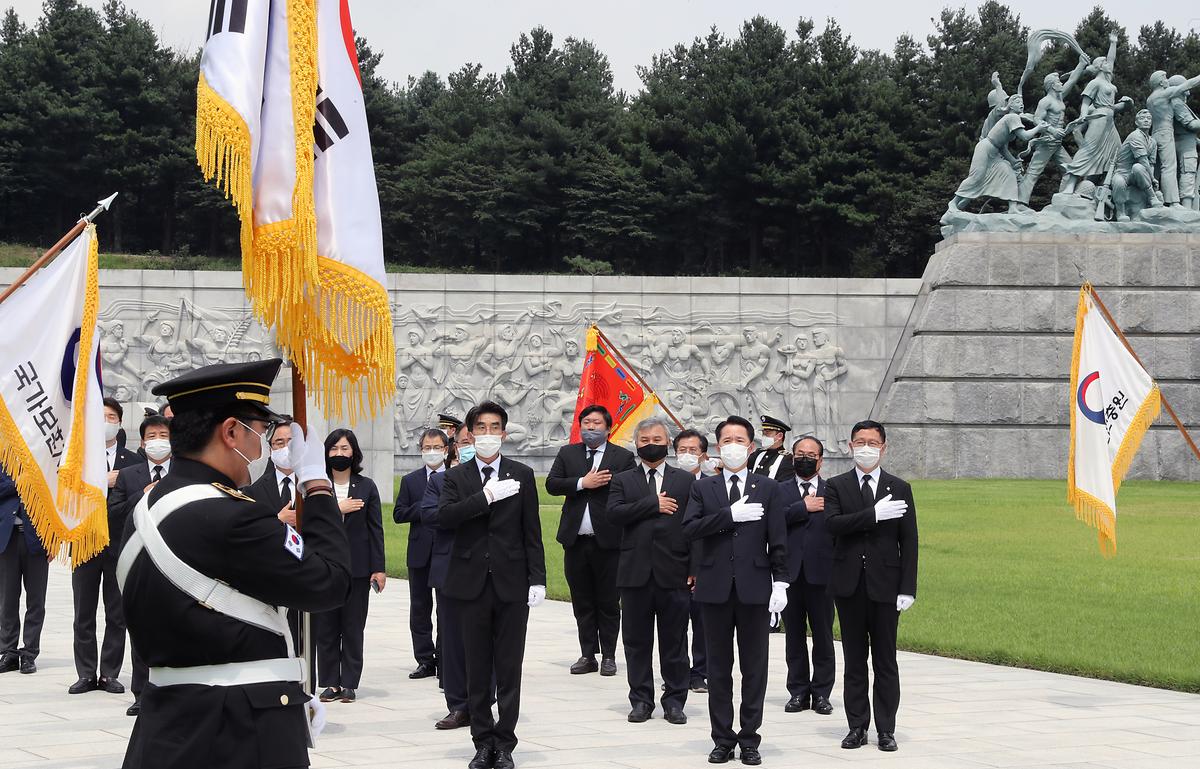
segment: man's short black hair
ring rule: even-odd
[[[329,452],[342,438],[346,439],[350,446],[352,452],[351,457],[352,461],[350,470],[352,475],[358,475],[362,473],[362,464],[364,456],[354,432],[347,428],[340,428],[332,430],[324,441],[326,456],[326,472],[332,478],[332,470],[329,464]]]
[[[467,414],[466,423],[473,432],[479,417],[484,414],[489,414],[496,415],[500,417],[502,429],[506,430],[508,419],[508,413],[502,406],[493,401],[483,401],[471,409]]]
[[[261,421],[265,419],[261,412],[255,413],[244,407],[228,406],[218,409],[200,409],[181,412],[167,421],[170,427],[172,452],[173,456],[190,457],[201,453],[212,439],[214,431],[228,418],[233,417],[248,425],[254,420]],[[158,419],[167,419],[164,417],[154,417]]]
[[[707,453],[709,446],[709,441],[705,436],[696,430],[688,428],[682,431],[673,439],[673,448],[677,453],[680,442],[684,439],[693,438],[699,439],[702,453]]]
[[[140,426],[140,436],[144,441],[146,432],[150,427],[165,427],[170,430],[172,422],[168,418],[158,415],[153,415],[145,417]]]
[[[874,429],[878,431],[882,442],[886,443],[886,432],[884,427],[880,422],[868,419],[857,422],[852,428],[850,434],[850,439],[853,440],[856,433],[862,430]]]
[[[819,447],[818,455],[823,458],[824,452],[824,447],[823,442],[819,440],[816,436],[809,434],[801,436],[794,441],[792,445],[792,453],[794,454],[799,443],[806,440],[815,442]]]
[[[593,404],[585,407],[580,413],[577,421],[581,424],[584,418],[594,413],[599,413],[603,418],[609,430],[611,430],[613,425],[613,418],[610,412],[603,405]]]
[[[122,405],[114,398],[110,397],[104,397],[102,402],[104,407],[110,408],[117,413],[119,420],[123,420],[123,415],[124,413]]]
[[[439,428],[428,428],[423,430],[418,441],[418,445],[423,444],[427,438],[437,438],[441,440],[444,446],[449,447],[450,443],[448,436]]]
[[[717,425],[715,433],[718,442],[720,441],[723,429],[729,426],[739,426],[744,427],[747,432],[749,440],[753,443],[755,436],[754,425],[748,420],[739,416],[731,415]]]

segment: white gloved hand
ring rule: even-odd
[[[903,500],[893,500],[891,494],[889,494],[877,502],[874,507],[876,523],[902,517],[908,509],[907,503]]]
[[[520,488],[520,481],[513,479],[502,479],[504,480],[491,479],[484,487],[484,492],[490,504],[494,503],[513,496],[519,492]]]
[[[915,598],[909,595],[901,594],[897,597],[896,605],[897,611],[902,612],[908,610],[915,602]]]
[[[314,694],[306,704],[306,715],[309,720],[311,733],[314,739],[322,732],[326,725],[326,706]]]
[[[773,613],[782,612],[786,607],[788,602],[787,595],[788,583],[784,582],[772,582],[772,591],[768,606],[768,610]]]
[[[314,430],[307,437],[298,423],[291,423],[292,432],[289,447],[289,453],[296,485],[300,488],[306,482],[319,479],[327,480],[324,442]]]
[[[538,606],[544,602],[546,594],[546,587],[541,585],[534,585],[529,588],[528,599],[528,606],[532,608]]]
[[[763,505],[760,503],[747,502],[745,496],[732,504],[730,508],[733,521],[737,523],[756,521],[763,517]]]

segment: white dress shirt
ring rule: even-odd
[[[590,505],[585,505],[580,527],[578,533],[579,535],[588,536],[594,536],[594,531],[590,515]],[[585,446],[585,451],[594,451],[592,465],[593,470],[598,469],[602,461],[607,442],[605,442],[595,449]],[[577,491],[583,491],[583,481],[581,477],[577,483]]]
[[[169,471],[171,460],[171,458],[167,458],[160,465],[156,465],[154,462],[147,460],[152,483],[155,479],[155,468],[161,466],[162,470],[162,475],[165,476]]]
[[[800,490],[803,497],[812,496],[816,495],[819,484],[820,475],[819,474],[807,479],[802,479],[797,476],[795,480],[797,486]],[[803,484],[807,484],[809,484],[809,489],[807,494],[805,494]],[[861,485],[861,478],[860,480],[860,487]]]
[[[111,446],[106,446],[107,463],[109,471],[113,470],[115,465],[115,459],[117,451],[117,445],[115,441]]]
[[[663,479],[667,466],[665,462],[661,462],[657,467],[653,467],[643,464],[642,469],[646,477],[647,483],[656,497],[661,492]],[[652,482],[650,475],[652,469],[655,474]]]
[[[282,498],[283,490],[283,483],[285,478],[289,480],[289,492],[294,503],[296,494],[295,485],[295,480],[294,475],[289,475],[282,472],[277,468],[275,468],[277,490]]]
[[[477,456],[475,457],[480,474],[481,482],[486,484],[489,479],[483,474],[483,467],[492,467],[491,479],[495,480],[499,480],[499,467],[502,455],[498,453],[491,461],[485,461]]]

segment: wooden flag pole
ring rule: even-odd
[[[300,612],[298,653],[308,671],[308,680],[306,691],[311,695],[315,693],[316,685],[316,675],[311,612]],[[308,436],[306,386],[297,365],[292,360],[291,366],[292,400],[292,415],[294,422],[302,428]],[[297,488],[293,495],[296,517],[296,530],[302,533],[303,515],[303,499]]]
[[[1130,354],[1143,369],[1148,370],[1136,353],[1111,314],[1090,283],[1085,283],[1085,288],[1093,299],[1110,326]],[[1200,461],[1200,450],[1160,389],[1160,401],[1165,409],[1172,419],[1196,457]]]
[[[625,367],[643,389],[647,390],[654,395],[663,410],[681,430],[686,429],[682,423],[674,414],[668,406],[644,380],[605,334],[596,326],[596,330],[598,338],[604,341],[609,350],[611,350],[613,354]]]

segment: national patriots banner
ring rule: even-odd
[[[1157,385],[1102,316],[1092,296],[1090,286],[1086,285],[1080,291],[1071,370],[1070,444],[1068,468],[1068,500],[1075,508],[1077,517],[1097,529],[1102,552],[1114,555],[1116,548],[1116,494],[1146,431],[1160,412],[1160,393]]]
[[[390,401],[394,391],[394,343],[385,280],[379,207],[348,0],[213,0],[197,91],[197,158],[206,179],[214,179],[232,200],[240,215],[244,285],[256,316],[275,332],[327,415],[373,413]]]
[[[106,508],[107,468],[98,348],[98,256],[94,225],[90,225],[48,266],[38,272],[0,306],[0,463],[14,480],[30,520],[47,551],[55,554],[64,543],[71,543],[71,557],[75,566],[91,558],[109,543]]]
[[[581,440],[579,413],[589,405],[600,405],[605,407],[614,418],[609,440],[619,444],[627,439],[638,422],[654,413],[659,402],[655,393],[645,389],[639,379],[625,366],[622,358],[596,327],[592,325],[587,332],[584,361],[578,398],[573,421],[570,442],[575,443]]]

